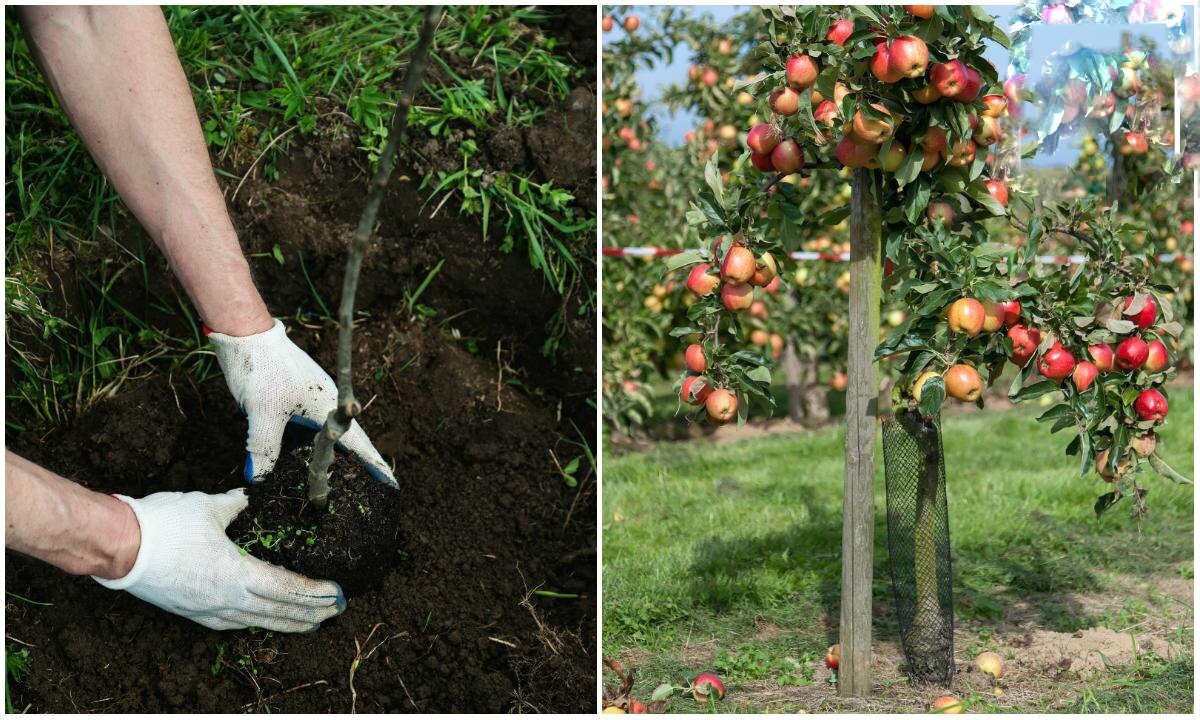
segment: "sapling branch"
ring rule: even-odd
[[[354,395],[352,383],[352,352],[354,303],[362,262],[388,182],[394,168],[396,149],[407,133],[408,114],[421,83],[430,45],[441,13],[439,6],[431,5],[426,8],[417,44],[410,58],[409,66],[388,133],[388,140],[379,159],[378,167],[371,180],[365,207],[352,239],[345,270],[338,314],[339,331],[337,365],[338,405],[329,414],[314,442],[314,455],[309,467],[308,500],[316,506],[325,507],[329,492],[329,468],[334,458],[334,446],[347,430],[351,421],[360,413],[361,407]]]

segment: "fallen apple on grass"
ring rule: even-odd
[[[953,696],[942,696],[935,699],[931,704],[931,710],[934,713],[947,714],[960,714],[964,711],[963,706],[960,700]]]
[[[993,680],[997,680],[1003,675],[1003,662],[1000,656],[996,652],[986,651],[977,656],[975,666],[982,672],[991,676]]]
[[[725,686],[720,677],[713,673],[706,672],[699,675],[693,680],[691,687],[692,693],[695,700],[700,703],[704,703],[711,699],[714,700],[719,700],[723,698],[725,694]]]
[[[827,666],[832,670],[838,670],[840,663],[840,644],[836,644],[829,646],[825,659]]]

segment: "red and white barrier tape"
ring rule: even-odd
[[[604,257],[662,257],[680,254],[684,250],[652,247],[635,246],[619,247],[606,246],[601,249]],[[826,261],[849,262],[850,253],[833,253],[806,251],[797,251],[788,254],[791,259],[801,261]],[[1084,264],[1087,256],[1077,255],[1069,256],[1039,256],[1038,261],[1044,264]],[[1177,262],[1188,257],[1182,254],[1160,254],[1155,259],[1160,263],[1167,264]],[[1145,257],[1136,254],[1135,257]]]

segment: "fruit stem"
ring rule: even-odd
[[[431,5],[426,8],[418,42],[410,58],[409,66],[388,134],[388,139],[369,187],[366,204],[353,237],[347,259],[338,314],[339,334],[337,361],[338,405],[329,414],[314,442],[314,455],[309,467],[308,500],[317,507],[325,507],[329,492],[329,468],[333,461],[335,444],[347,430],[352,420],[362,408],[354,396],[352,382],[352,353],[354,302],[362,263],[388,181],[394,168],[397,145],[407,133],[408,115],[423,76],[424,68],[435,29],[441,16],[440,6]]]

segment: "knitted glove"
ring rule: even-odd
[[[304,632],[315,630],[322,621],[343,612],[347,603],[340,587],[334,582],[312,580],[243,553],[225,534],[225,528],[249,503],[243,490],[237,489],[221,494],[161,492],[138,499],[115,495],[132,508],[140,525],[141,543],[133,568],[125,577],[111,580],[92,577],[106,588],[126,591],[151,604],[215,630],[255,627],[282,632]]]
[[[255,336],[237,337],[211,332],[208,336],[232,394],[249,419],[245,478],[255,482],[272,470],[280,454],[283,434],[288,421],[294,421],[313,429],[319,429],[337,404],[337,389],[333,380],[311,358],[288,339],[284,325],[277,320],[272,328]],[[352,421],[337,445],[354,454],[377,480],[398,487],[390,469],[356,421]]]

